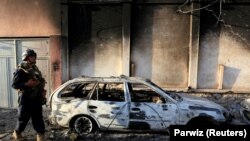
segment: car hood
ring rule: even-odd
[[[186,94],[179,94],[177,95],[181,96],[183,101],[181,102],[186,102],[190,104],[188,105],[197,106],[203,107],[214,108],[223,110],[227,110],[224,107],[212,101],[205,98],[200,97],[196,96],[194,96]]]

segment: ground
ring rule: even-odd
[[[118,132],[101,132],[101,131],[91,134],[80,136],[79,136],[73,132],[72,132],[68,129],[59,128],[57,127],[53,127],[47,124],[46,125],[46,138],[50,141],[82,141],[80,140],[89,141],[97,140],[100,141],[129,141],[127,140],[136,141],[156,141],[160,140],[165,141],[169,141],[169,136],[165,133],[136,133],[122,132],[124,133]],[[12,109],[0,108],[0,141],[12,141],[11,136],[16,124],[16,119],[17,111],[16,109]],[[30,122],[29,123],[25,130],[24,135],[27,139],[26,141],[34,141],[35,139],[35,133],[32,126]],[[45,121],[47,120],[47,116],[49,112],[49,110],[45,108],[44,111],[44,117]]]

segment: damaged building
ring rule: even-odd
[[[250,68],[249,64],[250,54],[250,28],[250,16],[249,12],[250,2],[246,0],[31,0],[0,0],[0,7],[0,87],[1,94],[0,107],[17,107],[17,92],[11,88],[12,76],[17,64],[21,62],[21,52],[28,48],[34,49],[38,54],[38,66],[42,71],[47,81],[46,87],[49,94],[63,83],[72,78],[84,76],[118,76],[122,74],[129,76],[135,76],[147,78],[158,84],[166,90],[186,92],[210,98],[225,106],[233,111],[238,108],[238,103],[249,96],[250,88]]]

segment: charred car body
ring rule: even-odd
[[[201,124],[216,124],[225,123],[229,115],[228,111],[221,106],[209,100],[184,94],[180,94],[167,92],[149,80],[147,79],[122,76],[118,77],[84,77],[72,79],[62,85],[50,95],[50,104],[51,112],[49,120],[52,124],[72,128],[79,134],[85,133],[89,133],[97,129],[106,130],[142,130],[165,131],[172,125]]]

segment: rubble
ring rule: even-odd
[[[249,125],[250,123],[250,98],[248,99],[246,99],[240,102],[240,115],[243,117],[244,121],[248,123]]]

